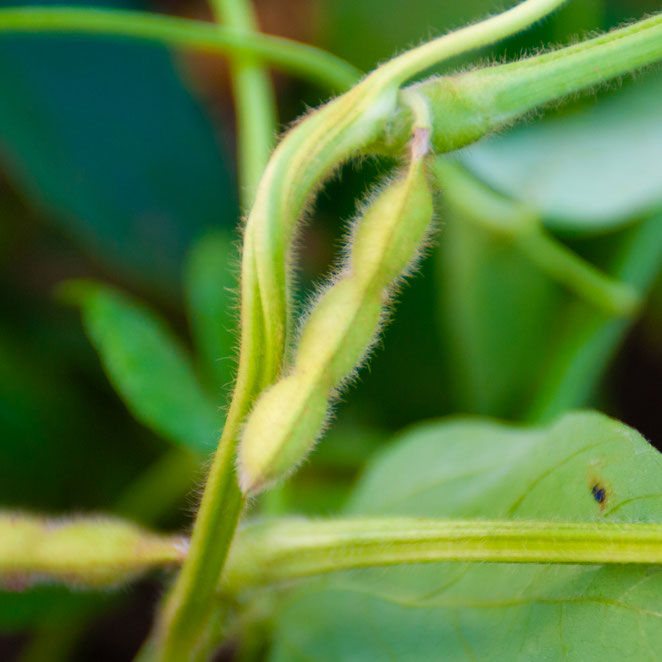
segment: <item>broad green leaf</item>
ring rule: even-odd
[[[162,320],[149,310],[118,291],[106,286],[92,282],[74,281],[63,286],[63,296],[80,306],[85,330],[100,356],[103,365],[113,386],[137,419],[165,438],[198,453],[209,453],[214,447],[223,422],[221,413],[211,397],[204,391],[195,374],[190,357]]]
[[[579,233],[597,232],[622,226],[637,217],[662,207],[662,170],[659,166],[659,156],[662,149],[662,121],[660,111],[660,99],[662,95],[662,75],[657,73],[636,80],[634,84],[608,98],[566,115],[520,126],[502,135],[479,143],[463,152],[461,159],[471,171],[500,192],[531,204],[545,219],[546,224],[552,228]]]
[[[216,232],[205,235],[193,246],[185,266],[185,285],[189,320],[204,372],[209,382],[221,401],[231,381],[234,370],[234,351],[237,340],[234,331],[237,321],[237,283],[235,271],[238,267],[238,257],[237,248],[229,233]]]
[[[0,39],[0,76],[3,100],[0,104],[0,153],[3,169],[18,190],[52,222],[115,273],[168,294],[180,286],[180,268],[190,242],[206,228],[234,224],[238,212],[229,163],[210,121],[180,76],[185,70],[177,66],[167,49],[158,45],[98,36],[52,35],[3,35]],[[146,6],[135,0],[104,0],[103,6],[142,9]],[[90,0],[79,0],[70,4],[90,5]],[[2,0],[0,5],[16,5],[16,1]]]
[[[449,563],[346,572],[311,581],[294,590],[279,611],[271,662],[394,661],[421,662],[467,660],[554,660],[619,662],[623,660],[653,660],[662,648],[662,570],[656,567],[477,564]],[[404,434],[372,464],[358,486],[347,512],[351,514],[478,518],[498,518],[646,522],[662,520],[662,456],[635,431],[598,413],[586,412],[568,415],[549,428],[514,428],[486,420],[453,420],[423,424]]]

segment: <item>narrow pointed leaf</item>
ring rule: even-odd
[[[197,453],[209,453],[215,446],[222,423],[222,417],[212,398],[204,391],[193,369],[191,358],[163,321],[154,313],[113,288],[91,282],[73,281],[62,288],[63,297],[77,304],[80,308],[85,329],[99,355],[106,373],[119,395],[137,419],[163,437]]]

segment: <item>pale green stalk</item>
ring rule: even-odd
[[[246,413],[246,407],[236,403],[249,403],[256,394],[250,380],[246,380],[240,359],[239,375],[231,408],[205,488],[193,531],[190,554],[158,618],[153,639],[149,644],[155,659],[173,661],[187,658],[196,650],[203,658],[211,640],[207,620],[212,609],[214,588],[221,574],[226,554],[243,507],[243,499],[239,491],[235,472],[234,441],[238,426]],[[251,55],[234,57],[231,68],[238,136],[239,181],[243,206],[249,208],[272,149],[276,131],[276,113],[272,85],[260,62]],[[212,6],[217,20],[247,35],[255,33],[256,21],[249,4],[243,0],[212,0]]]
[[[640,304],[640,298],[635,290],[629,284],[617,281],[584,260],[545,231],[540,219],[528,205],[505,197],[490,189],[459,164],[448,159],[438,158],[434,170],[445,200],[465,218],[486,227],[490,232],[503,236],[509,241],[533,264],[554,280],[560,283],[608,315],[622,317],[633,316]]]
[[[128,522],[109,518],[74,517],[58,520],[17,513],[0,513],[0,584],[7,588],[21,589],[40,582],[63,582],[74,586],[95,587],[113,586],[129,580],[152,568],[182,562],[187,552],[187,542],[180,537],[168,537],[156,535]]]
[[[405,517],[372,517],[326,520],[288,519],[249,525],[239,532],[224,578],[223,589],[232,593],[259,586],[287,583],[300,578],[353,569],[418,563],[463,562],[602,564],[662,564],[662,525],[645,523],[563,522],[513,520],[498,521],[482,520],[441,520]]]
[[[246,211],[252,205],[259,182],[273,148],[276,135],[276,112],[273,87],[268,75],[259,59],[248,54],[239,54],[231,58],[231,71],[235,102],[235,114],[237,123],[239,176],[241,200]],[[256,20],[248,0],[211,0],[211,5],[217,22],[246,35],[258,33]]]
[[[540,227],[537,231],[519,236],[515,242],[521,253],[551,278],[557,281],[600,310],[612,317],[633,317],[637,312],[641,304],[641,299],[636,290],[627,284],[616,280],[590,264]]]
[[[317,48],[284,38],[242,31],[205,22],[144,12],[73,7],[32,7],[0,8],[0,33],[81,33],[113,35],[118,37],[141,39],[204,52],[233,56],[239,54],[254,56],[286,71],[303,77],[336,91],[344,91],[357,82],[361,72],[341,59]]]

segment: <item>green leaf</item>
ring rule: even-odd
[[[199,382],[193,369],[191,358],[162,320],[149,310],[113,288],[87,281],[71,281],[62,287],[62,297],[80,306],[85,330],[98,352],[105,370],[115,389],[137,419],[163,437],[197,453],[208,453],[214,449],[223,422],[221,413]]]
[[[181,71],[166,48],[152,44],[90,35],[3,35],[0,39],[0,78],[3,92],[0,107],[0,138],[3,166],[16,188],[54,224],[115,273],[167,294],[179,287],[182,262],[190,242],[206,228],[235,224],[237,209],[229,162],[212,124],[179,76]],[[103,5],[142,8],[142,3],[104,0]],[[82,0],[73,3],[83,6],[94,3]]]
[[[235,293],[237,281],[234,271],[238,266],[238,253],[230,235],[219,231],[205,235],[192,248],[185,266],[185,287],[187,298],[188,315],[194,339],[206,377],[221,402],[234,372],[234,349],[237,341],[235,331],[237,320],[237,297]]]
[[[483,564],[450,563],[345,572],[303,583],[280,608],[271,662],[406,660],[410,662],[469,660],[533,660],[608,661],[655,659],[655,651],[662,650],[662,573],[658,567]],[[593,521],[659,522],[662,518],[662,456],[631,428],[597,413],[571,413],[549,428],[512,428],[491,421],[457,420],[424,424],[403,435],[372,464],[358,486],[348,510],[350,514],[478,518],[506,518]]]
[[[659,101],[662,94],[662,75],[657,74],[636,80],[635,84],[595,105],[561,116],[517,127],[503,135],[482,142],[464,151],[461,159],[472,172],[498,191],[530,204],[544,217],[547,225],[552,228],[579,233],[599,232],[625,225],[636,217],[662,208],[662,170],[658,165],[662,142]]]

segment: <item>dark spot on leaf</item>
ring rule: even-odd
[[[594,483],[591,488],[591,492],[595,500],[602,506],[605,502],[607,497],[607,493],[605,488],[598,483]]]

